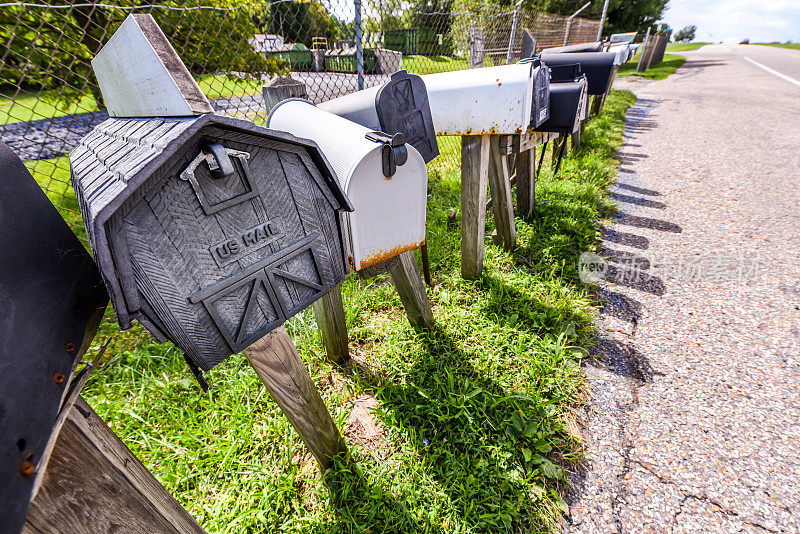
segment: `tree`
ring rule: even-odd
[[[689,25],[675,33],[673,37],[675,42],[689,42],[694,40],[697,28],[695,25]]]
[[[648,27],[653,28],[661,17],[668,4],[669,0],[640,0],[636,1],[624,0],[610,0],[606,21],[603,32],[606,35],[633,31],[646,32]],[[595,5],[599,3],[602,7],[602,0],[595,0]]]

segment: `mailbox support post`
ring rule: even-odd
[[[329,360],[338,364],[342,364],[349,358],[348,335],[341,291],[341,285],[337,285],[326,294],[312,304],[316,322],[321,333],[326,354]]]
[[[461,274],[464,279],[474,279],[479,278],[483,267],[487,187],[490,153],[490,135],[466,135],[461,138],[462,147],[461,160],[461,210],[462,216],[461,229],[462,245]]]
[[[429,328],[433,323],[433,316],[430,304],[413,251],[407,251],[400,254],[395,262],[391,262],[388,268],[389,273],[401,299],[408,319],[412,326]]]
[[[516,243],[516,234],[508,160],[509,156],[501,151],[499,135],[491,135],[490,140],[490,165],[488,178],[492,199],[492,206],[498,239],[505,250],[512,250]]]
[[[57,438],[44,475],[42,485],[29,508],[23,533],[68,532],[75,534],[86,534],[96,532],[118,532],[122,533],[149,532],[206,534],[197,522],[156,479],[82,398],[78,397],[72,405],[63,407],[70,412]]]
[[[244,353],[260,379],[317,460],[321,470],[327,469],[330,465],[333,457],[347,450],[345,443],[306,368],[293,342],[284,328],[280,327],[246,349]]]
[[[515,168],[516,176],[516,188],[517,208],[523,218],[528,218],[532,217],[535,204],[536,178],[536,166],[535,147],[519,152],[517,155]]]

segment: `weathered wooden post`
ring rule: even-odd
[[[286,320],[336,288],[348,272],[342,213],[353,209],[317,146],[279,132],[266,132],[250,122],[207,113],[212,108],[150,15],[129,15],[92,63],[111,117],[92,131],[70,155],[73,182],[98,264],[109,283],[111,299],[124,329],[134,316],[161,341],[170,340],[183,350],[192,369],[203,386],[202,370],[208,370],[232,354],[245,351],[256,372],[324,469],[346,446],[291,340],[281,326]],[[133,105],[125,97],[137,83],[144,94],[166,95],[160,100],[141,99]],[[102,158],[101,154],[119,154],[124,157]]]
[[[509,171],[509,154],[502,150],[500,144],[501,135],[491,135],[490,140],[490,166],[488,178],[492,201],[492,206],[497,235],[497,241],[505,250],[512,250],[516,244],[516,232],[511,185],[511,177]]]
[[[196,521],[157,480],[83,399],[79,397],[65,407],[67,418],[58,436],[39,491],[31,503],[22,532],[26,534],[53,533],[93,534],[103,532],[112,532],[120,534],[153,533],[188,534],[205,534],[205,530]]]
[[[462,135],[461,140],[461,248],[462,252],[461,265],[461,271],[462,277],[469,280],[479,278],[483,268],[484,254],[484,244],[488,177],[491,154],[491,144],[489,135]]]

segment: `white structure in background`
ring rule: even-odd
[[[285,51],[284,46],[286,44],[284,39],[282,36],[275,34],[256,34],[247,41],[256,53],[267,53]]]

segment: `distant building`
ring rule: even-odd
[[[285,41],[282,36],[275,34],[255,34],[248,42],[252,48],[257,53],[267,53],[279,51],[285,51]]]

